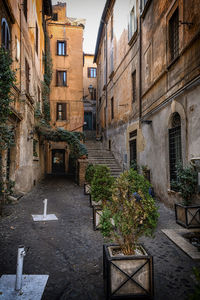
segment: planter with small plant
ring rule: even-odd
[[[176,222],[180,225],[186,228],[199,228],[200,226],[200,205],[192,205],[194,195],[197,193],[197,187],[198,181],[197,176],[197,172],[194,166],[193,165],[185,166],[184,166],[180,163],[176,165],[176,172],[177,180],[171,182],[171,186],[173,190],[179,193],[183,200],[183,204],[175,204],[175,212]]]
[[[87,168],[86,169],[85,177],[84,192],[85,195],[90,195],[91,184],[95,171],[95,166],[92,164],[88,164]]]
[[[100,229],[104,237],[109,238],[114,244],[105,244],[103,250],[103,266],[104,284],[106,299],[131,299],[137,297],[141,299],[152,299],[154,290],[153,281],[153,259],[142,245],[138,243],[139,238],[143,235],[151,236],[157,224],[158,216],[157,208],[153,199],[149,194],[150,183],[141,175],[135,170],[131,169],[121,174],[119,178],[115,182],[111,199],[107,201],[104,207],[100,222]]]
[[[91,198],[93,209],[93,220],[94,230],[99,229],[100,219],[100,217],[102,213],[102,209],[105,205],[110,199],[112,195],[112,189],[114,181],[114,177],[112,177],[110,173],[110,169],[107,166],[103,165],[97,165],[95,171],[91,184]]]

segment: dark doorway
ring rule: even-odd
[[[64,174],[65,172],[65,150],[55,149],[56,150],[52,150],[52,173],[60,174]]]
[[[130,164],[136,164],[137,162],[137,143],[135,138],[133,141],[132,139],[129,143],[130,151]]]
[[[88,131],[86,130],[93,130],[92,114],[92,112],[84,112],[84,123],[85,121],[84,130]]]

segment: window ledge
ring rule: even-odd
[[[56,54],[56,56],[63,57],[70,56],[68,54],[62,55]]]
[[[69,85],[55,85],[55,87],[61,87],[61,88],[65,87],[69,87]]]
[[[39,161],[39,157],[33,156],[33,161]]]

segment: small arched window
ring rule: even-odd
[[[169,131],[169,160],[170,178],[170,182],[175,181],[177,180],[176,169],[176,167],[177,163],[182,161],[182,154],[181,135],[181,119],[180,115],[176,112],[174,113],[173,114],[171,120],[171,125]]]
[[[7,22],[5,18],[2,18],[1,25],[1,43],[3,47],[7,50],[9,50],[10,46],[10,30]]]

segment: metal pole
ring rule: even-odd
[[[23,261],[24,257],[26,254],[25,249],[24,251],[24,246],[19,246],[18,250],[17,263],[16,279],[15,286],[15,290],[17,291],[21,290],[22,286],[22,279],[23,265]]]
[[[46,199],[42,202],[44,202],[44,210],[43,219],[46,219],[47,213],[47,199]]]

